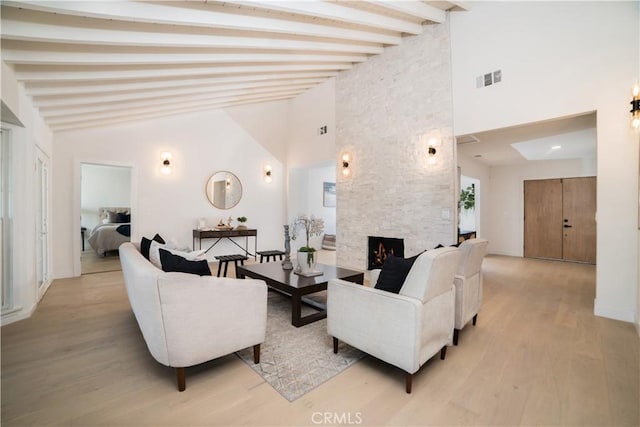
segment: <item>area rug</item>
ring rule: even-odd
[[[341,342],[338,354],[334,354],[332,339],[327,333],[325,319],[297,328],[291,324],[291,298],[270,290],[268,300],[268,312],[266,338],[262,345],[259,364],[253,364],[253,352],[251,348],[236,353],[244,362],[260,375],[276,390],[289,401],[294,401],[357,362],[365,354]],[[311,308],[303,307],[303,315],[313,312]]]

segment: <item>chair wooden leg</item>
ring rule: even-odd
[[[221,269],[222,265],[222,261],[220,261],[219,260],[218,265],[217,277],[220,277]]]
[[[176,370],[176,375],[178,388],[179,392],[183,392],[186,388],[185,369],[185,368],[181,367],[183,368],[175,368]]]
[[[473,316],[472,321],[473,326],[475,326],[477,321],[477,318],[478,314],[477,314]]]
[[[333,338],[333,350],[334,354],[337,354],[338,352],[338,339],[334,337]]]
[[[407,373],[405,373],[406,392],[408,394],[410,394],[412,391],[412,384],[413,374]]]
[[[254,360],[255,365],[260,363],[260,344],[257,344],[253,346]]]
[[[454,329],[453,338],[453,343],[456,347],[458,344],[458,338],[460,330],[458,329]]]
[[[446,345],[441,349],[440,356],[441,360],[444,360],[446,356],[447,347]]]
[[[229,262],[228,261],[224,263],[224,277],[227,277],[227,274]]]

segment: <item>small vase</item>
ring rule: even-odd
[[[247,228],[247,226],[242,223],[237,226],[236,225],[236,230],[246,230]]]
[[[297,254],[297,261],[299,269],[303,273],[308,273],[316,270],[315,269],[316,261],[315,252],[300,252],[300,250]]]

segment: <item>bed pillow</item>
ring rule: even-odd
[[[118,223],[118,213],[114,211],[107,210],[106,212],[107,218],[107,223]]]
[[[123,213],[121,212],[116,214],[116,223],[127,223],[131,222],[131,215],[127,213]]]
[[[377,289],[378,289],[393,293],[398,294],[403,285],[406,278],[418,255],[407,259],[390,255],[385,261],[383,265],[375,287]]]
[[[178,255],[174,255],[170,251],[160,248],[159,253],[161,261],[162,270],[166,272],[178,272],[194,274],[202,276],[211,276],[211,272],[207,260],[191,261],[186,259]]]
[[[142,237],[140,245],[140,250],[142,255],[148,260],[149,260],[149,254],[150,246],[152,241],[155,241],[159,243],[164,244],[166,243],[164,239],[158,234],[156,233],[154,237],[151,239],[145,238],[147,237]]]
[[[128,237],[130,237],[130,229],[131,225],[129,224],[122,224],[116,228],[116,232],[117,232],[122,235]]]

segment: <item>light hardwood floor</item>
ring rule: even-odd
[[[94,250],[90,249],[81,252],[81,274],[90,274],[121,270],[121,266],[119,257],[117,251],[111,251],[105,256],[98,256]]]
[[[287,425],[355,424],[359,421],[364,425],[548,425],[640,425],[639,404],[639,341],[633,325],[593,316],[595,266],[496,256],[488,256],[482,268],[485,274],[484,304],[476,327],[469,325],[461,332],[459,347],[450,347],[445,360],[432,359],[415,375],[412,395],[404,393],[404,376],[399,370],[369,356],[293,403],[287,402],[234,354],[187,370],[187,390],[177,393],[173,370],[156,363],[148,352],[129,307],[120,272],[108,272],[55,281],[32,318],[2,328],[1,417],[2,426],[74,425],[82,426]]]

